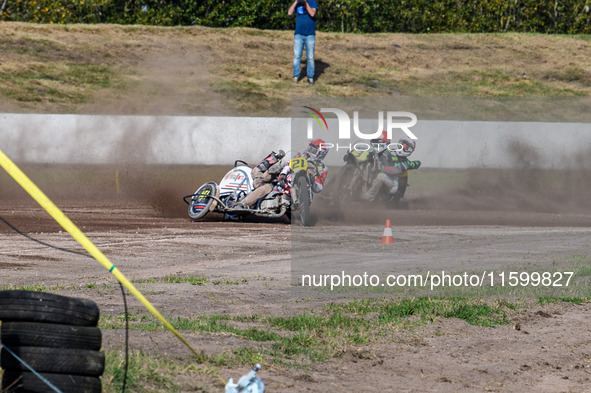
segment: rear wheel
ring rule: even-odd
[[[216,184],[213,182],[208,182],[200,187],[195,193],[191,200],[188,210],[188,214],[193,220],[197,220],[204,217],[209,211],[214,201],[215,200],[211,197],[216,195]]]
[[[408,184],[408,172],[405,172],[400,176],[399,181],[399,187],[398,189],[399,199],[404,197]]]
[[[301,176],[297,179],[298,203],[298,207],[300,214],[301,221],[303,226],[311,226],[310,207],[310,202],[309,185],[308,180],[305,176]]]

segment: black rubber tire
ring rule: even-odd
[[[408,186],[408,172],[406,172],[406,174],[401,175],[399,179],[399,187],[397,192],[399,195],[399,199],[401,199],[404,197],[406,190]]]
[[[98,351],[75,349],[69,349],[38,347],[15,347],[10,349],[18,356],[36,371],[42,373],[68,374],[90,376],[99,376],[103,374],[105,363],[105,357],[103,353]],[[27,371],[27,368],[3,347],[0,353],[0,367],[5,370],[20,371]]]
[[[88,299],[68,297],[45,292],[41,292],[17,290],[7,290],[5,291],[0,291],[0,321],[19,321],[42,322],[82,326],[97,326],[99,315],[99,309],[96,303]]]
[[[196,220],[202,218],[209,212],[214,199],[207,195],[216,195],[216,184],[213,182],[209,182],[204,184],[195,192],[195,196],[191,200],[188,210],[188,213],[191,219]],[[195,210],[195,206],[199,206],[199,210]]]
[[[310,200],[308,179],[304,176],[300,176],[297,180],[298,188],[298,207],[300,214],[300,218],[303,226],[311,226],[310,207]]]
[[[61,391],[64,393],[101,393],[102,389],[102,385],[101,380],[97,377],[93,377],[74,375],[43,373],[40,374]],[[5,371],[2,380],[2,392],[53,392],[53,390],[44,382],[31,372],[9,371]]]
[[[29,322],[4,322],[0,327],[0,341],[9,348],[16,347],[43,347],[58,348],[81,349],[93,350],[97,351],[101,349],[102,337],[101,330],[97,327],[89,327],[47,323]]]

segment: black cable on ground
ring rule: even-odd
[[[128,311],[125,293],[124,291],[124,287],[119,281],[120,288],[121,288],[124,305],[125,319],[125,357],[124,372],[124,376],[122,386],[122,393],[125,393],[127,375],[128,371],[128,353],[129,331],[129,326]]]
[[[87,257],[92,258],[89,254],[82,252],[68,249],[52,245],[35,238],[28,234],[21,231],[0,215],[0,221],[4,222],[4,223],[14,231],[23,236],[35,242],[48,247],[58,250]]]
[[[129,325],[128,310],[124,288],[122,284],[118,282],[120,286],[122,294],[124,306],[125,324],[125,353],[124,374],[122,388],[122,393],[125,392],[128,369]],[[92,256],[86,253],[61,247],[55,246],[37,239],[26,233],[21,231],[0,215],[0,221],[4,222],[9,227],[14,231],[32,241],[50,248],[94,259]]]

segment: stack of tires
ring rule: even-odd
[[[67,297],[43,292],[23,291],[0,291],[0,340],[3,346],[0,355],[0,366],[4,371],[0,392],[50,392],[55,391],[35,373],[31,371],[10,352],[10,350],[63,393],[100,393],[102,389],[100,377],[104,371],[105,359],[104,354],[100,351],[102,339],[101,331],[97,326],[99,315],[98,306],[92,300]]]

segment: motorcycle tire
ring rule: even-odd
[[[102,375],[105,367],[105,356],[103,352],[90,350],[37,347],[12,347],[11,350],[21,359],[38,372],[43,373],[48,373],[78,375],[97,377]],[[4,370],[19,371],[28,371],[28,368],[17,359],[3,347],[0,351],[0,365]]]
[[[51,383],[63,393],[101,393],[102,389],[102,385],[101,380],[97,377],[93,377],[74,375],[45,373],[41,373],[41,375]],[[48,385],[37,376],[31,372],[25,371],[10,371],[6,370],[2,377],[2,392],[52,392]]]
[[[304,176],[300,176],[297,180],[298,188],[298,207],[300,214],[300,218],[303,226],[311,226],[310,205],[309,184],[308,179]]]
[[[88,299],[67,297],[50,293],[42,292],[19,290],[6,290],[0,292],[0,321],[6,322],[13,321],[22,321],[51,323],[82,326],[97,326],[99,315],[99,309],[96,303]]]
[[[400,176],[399,181],[399,187],[397,192],[399,195],[399,199],[403,198],[405,194],[406,190],[408,186],[408,172],[405,172]]]
[[[4,322],[0,327],[0,341],[9,348],[16,347],[41,347],[100,350],[102,341],[102,337],[101,330],[97,327],[88,327],[58,324],[31,322]]]
[[[203,218],[210,210],[214,200],[211,196],[215,196],[217,191],[215,182],[208,182],[201,186],[195,193],[189,205],[188,212],[191,219],[196,220]]]

